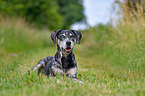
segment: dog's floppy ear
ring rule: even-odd
[[[54,45],[56,42],[56,38],[57,34],[62,30],[60,29],[58,30],[57,30],[51,33],[51,40],[52,38]]]
[[[75,34],[77,40],[77,44],[80,44],[80,39],[81,41],[82,36],[81,32],[74,30],[71,31]]]

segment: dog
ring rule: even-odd
[[[46,76],[52,75],[50,76],[55,77],[57,75],[65,75],[73,79],[76,79],[77,81],[77,63],[75,59],[75,55],[73,54],[73,50],[75,43],[80,44],[80,39],[81,41],[82,36],[81,32],[74,30],[64,30],[61,29],[57,30],[51,33],[51,38],[54,44],[55,44],[57,40],[57,51],[54,57],[53,56],[49,56],[39,61],[35,67],[34,65],[33,72],[35,72],[38,68],[38,74],[41,73],[48,75]]]

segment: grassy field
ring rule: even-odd
[[[51,32],[46,30],[41,30],[35,29],[31,27],[21,20],[11,20],[3,19],[0,25],[0,79],[0,96],[21,96],[38,96],[42,95],[57,96],[91,96],[105,95],[137,96],[141,96],[145,95],[145,38],[145,25],[144,20],[130,21],[122,22],[118,27],[114,28],[110,26],[105,26],[99,25],[95,28],[91,28],[88,30],[82,32],[83,36],[82,41],[80,45],[75,45],[74,51],[78,65],[78,80],[79,80],[85,83],[80,83],[72,80],[66,77],[48,78],[42,75],[38,76],[37,73],[31,73],[33,66],[41,59],[47,56],[54,56],[56,49],[56,45],[53,45],[49,37]]]

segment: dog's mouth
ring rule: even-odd
[[[67,47],[65,50],[66,53],[69,53],[71,51],[71,47]]]

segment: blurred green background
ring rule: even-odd
[[[0,0],[0,13],[2,13],[7,16],[12,17],[16,17],[24,18],[27,22],[32,23],[34,23],[37,27],[42,28],[48,28],[54,30],[60,29],[63,28],[65,29],[70,27],[73,23],[81,21],[85,21],[85,16],[83,13],[84,8],[83,7],[82,2],[84,1],[80,0]]]

